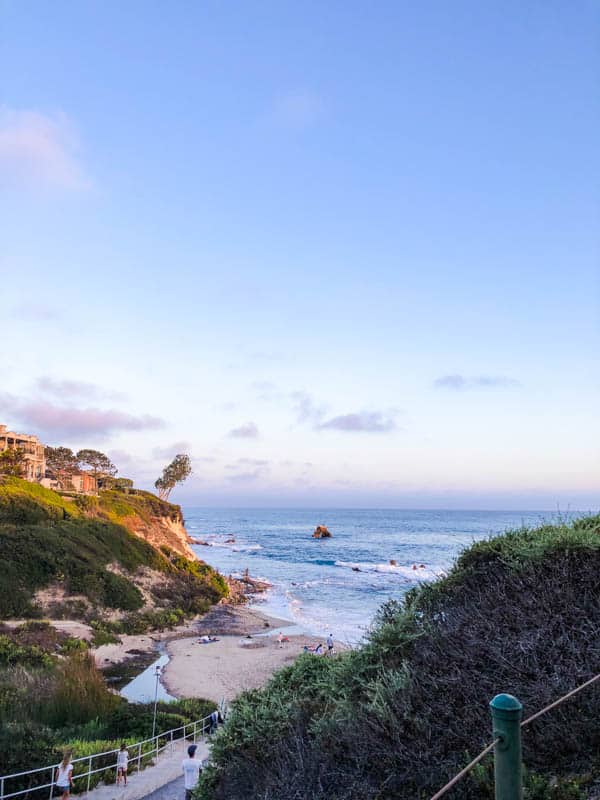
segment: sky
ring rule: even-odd
[[[600,502],[599,67],[599,0],[377,2],[264,0],[260,2],[0,1],[0,421],[52,444],[107,451],[123,474],[148,489],[174,453],[189,452],[195,472],[171,499],[189,505],[599,510]]]

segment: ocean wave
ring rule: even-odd
[[[248,545],[234,543],[216,542],[207,542],[208,546],[229,549],[234,552],[244,552],[261,550],[262,546],[259,544],[246,544]]]
[[[433,580],[444,572],[440,569],[419,564],[407,566],[408,565],[397,565],[386,563],[350,562],[336,561],[335,566],[351,569],[358,572],[391,574],[413,581]]]

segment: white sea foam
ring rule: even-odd
[[[262,546],[258,544],[250,544],[246,545],[242,544],[211,541],[207,541],[208,546],[228,549],[234,552],[244,552],[261,550]]]
[[[351,569],[355,571],[371,573],[382,573],[396,575],[407,580],[414,581],[432,580],[440,576],[444,572],[440,569],[429,566],[421,566],[417,564],[415,569],[412,565],[395,565],[388,563],[348,562],[340,561],[336,561],[335,566]]]

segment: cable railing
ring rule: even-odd
[[[154,736],[127,746],[129,757],[129,768],[140,773],[145,768],[153,765],[156,758],[168,749],[173,753],[176,744],[188,742],[195,743],[211,731],[211,719],[210,715],[199,720],[159,733]],[[30,795],[35,792],[37,800],[42,800],[45,789],[49,800],[53,799],[55,788],[55,773],[58,765],[54,764],[26,771],[0,776],[0,800]],[[73,793],[90,792],[103,778],[110,779],[116,777],[117,759],[120,747],[103,752],[87,755],[72,759],[73,769]],[[14,787],[27,782],[26,787]],[[102,777],[99,773],[108,773]],[[98,766],[98,759],[103,762]]]
[[[494,740],[464,768],[432,796],[431,800],[439,800],[477,765],[491,750],[495,751],[495,796],[504,800],[520,800],[523,791],[522,768],[521,729],[600,680],[599,673],[523,721],[521,719],[523,707],[519,700],[511,695],[501,694],[493,698],[490,705],[492,715]]]

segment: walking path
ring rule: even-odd
[[[159,788],[147,795],[144,800],[184,800],[185,794],[183,775]]]
[[[181,765],[182,761],[187,755],[187,748],[191,743],[190,739],[185,740],[180,739],[173,742],[173,753],[168,747],[155,761],[155,765],[139,772],[134,772],[128,776],[127,786],[112,784],[105,785],[101,784],[85,795],[86,800],[140,800],[151,795],[154,800],[184,800],[183,779]],[[208,758],[209,752],[207,742],[198,738],[196,756],[201,762]]]

